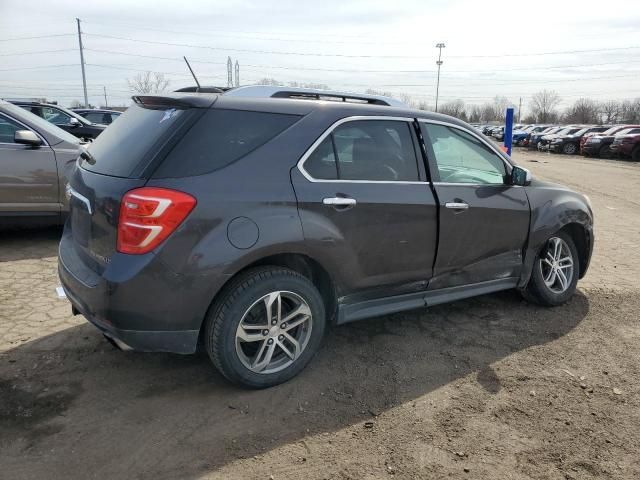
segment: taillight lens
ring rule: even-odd
[[[150,252],[166,239],[184,220],[196,205],[196,199],[190,195],[183,192],[162,188],[144,187],[129,191],[124,196],[121,202],[118,228],[117,245],[117,250],[122,253],[131,254],[142,254]]]

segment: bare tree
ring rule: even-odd
[[[80,108],[84,106],[79,100],[75,99],[70,102],[70,108]]]
[[[586,98],[580,98],[571,106],[565,111],[564,120],[567,123],[582,123],[586,124],[591,123],[597,123],[600,121],[599,114],[599,105],[593,100]]]
[[[165,78],[163,73],[147,71],[147,72],[137,74],[137,75],[130,79],[127,79],[128,87],[134,92],[140,94],[161,93],[166,91],[170,83],[170,80]]]
[[[439,109],[439,113],[441,113],[455,117],[466,121],[467,117],[465,109],[465,103],[460,99],[456,99],[456,100],[444,103]]]
[[[532,97],[530,104],[532,115],[535,116],[537,121],[541,123],[546,123],[556,121],[558,116],[557,108],[561,100],[555,91],[545,90],[535,93]]]
[[[640,123],[640,97],[633,100],[626,100],[622,102],[621,107],[621,112],[620,117],[621,123],[637,124]]]
[[[608,124],[613,124],[617,122],[621,113],[621,106],[620,102],[613,100],[608,101],[600,103],[600,110],[603,117],[603,121]]]

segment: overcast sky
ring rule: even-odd
[[[75,17],[81,18],[90,102],[101,103],[103,85],[112,104],[126,104],[131,93],[125,80],[144,70],[164,72],[171,81],[171,89],[193,84],[181,56],[188,56],[202,84],[227,85],[226,56],[240,63],[240,84],[254,83],[265,76],[284,81],[324,83],[335,89],[362,91],[369,88],[397,93],[403,92],[433,105],[436,79],[436,43],[444,42],[440,95],[443,102],[461,97],[467,104],[482,103],[497,95],[507,96],[516,106],[521,96],[525,110],[532,94],[544,88],[556,90],[567,104],[582,96],[598,100],[640,97],[640,1],[541,1],[528,2],[445,0],[403,1],[399,0],[247,1],[238,0],[161,2],[144,0],[70,1],[43,2],[0,0],[0,97],[46,96],[66,104],[83,97]]]

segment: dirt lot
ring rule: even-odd
[[[527,304],[513,291],[429,309],[394,315],[334,329],[312,365],[295,380],[267,391],[244,391],[228,385],[203,357],[125,353],[116,350],[79,317],[72,317],[67,302],[55,296],[57,229],[0,234],[0,478],[72,478],[369,479],[373,478],[566,479],[640,479],[640,285],[640,165],[517,151],[515,159],[541,177],[567,184],[590,195],[596,214],[596,247],[591,269],[570,304],[549,310]]]

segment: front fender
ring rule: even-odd
[[[534,180],[530,186],[525,187],[529,198],[531,209],[529,237],[525,249],[523,271],[518,285],[521,289],[526,286],[530,278],[536,256],[548,238],[554,233],[570,225],[579,226],[584,234],[584,256],[581,260],[580,279],[586,274],[593,248],[593,213],[589,202],[585,196],[559,185]]]

